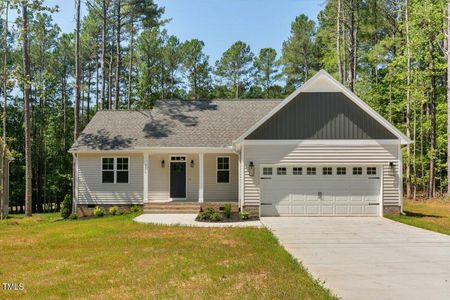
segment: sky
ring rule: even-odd
[[[165,27],[169,33],[178,36],[181,41],[196,38],[205,42],[205,54],[209,55],[212,64],[235,42],[241,40],[249,44],[253,52],[257,54],[261,48],[270,47],[276,49],[279,55],[281,52],[282,42],[290,36],[290,23],[300,14],[305,14],[316,22],[318,13],[324,8],[326,0],[154,0],[158,5],[166,7],[164,17],[171,20]],[[54,19],[64,32],[74,31],[74,0],[44,0],[47,6],[59,5],[59,12],[54,14]]]

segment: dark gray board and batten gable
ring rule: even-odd
[[[351,140],[364,139],[374,139],[378,140],[393,139],[399,139],[391,132],[341,92],[305,92],[298,95],[272,116],[265,122],[245,138],[248,140],[283,140],[296,139],[300,140],[313,139],[326,139],[330,140],[343,139]]]

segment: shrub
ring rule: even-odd
[[[141,211],[141,207],[140,209],[139,205],[134,204],[136,205],[132,205],[130,209],[130,212],[134,213],[139,212]]]
[[[210,219],[215,222],[223,220],[222,219],[222,217],[219,213],[215,212],[211,215]]]
[[[213,208],[207,208],[206,210],[199,213],[199,219],[202,220],[211,220],[211,217],[215,212]]]
[[[109,214],[114,215],[120,214],[119,213],[119,207],[117,206],[113,206],[109,208]]]
[[[63,217],[65,219],[69,218],[70,214],[71,216],[72,204],[72,200],[70,195],[66,195],[61,205],[61,217]]]
[[[93,211],[93,215],[97,217],[102,217],[104,216],[104,212],[103,208],[102,208],[98,206],[96,206]]]
[[[72,213],[69,217],[70,220],[74,220],[78,219],[78,215],[74,213]]]
[[[226,218],[230,218],[231,216],[231,205],[230,203],[226,203],[224,206],[223,212]]]
[[[250,214],[247,212],[241,212],[240,215],[241,220],[248,220],[250,218]]]

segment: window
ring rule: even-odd
[[[300,167],[294,167],[293,170],[293,175],[302,175],[302,168]]]
[[[316,168],[314,167],[308,167],[307,170],[307,175],[316,175]]]
[[[106,157],[102,159],[102,183],[129,183],[129,158],[125,157]]]
[[[277,175],[286,175],[286,168],[284,167],[281,167],[277,168]]]
[[[353,167],[353,175],[362,175],[362,167]]]
[[[102,158],[102,183],[114,183],[114,158]]]
[[[324,175],[332,175],[332,168],[330,167],[324,167],[322,173]]]
[[[230,181],[230,174],[229,157],[217,157],[217,183],[229,183]]]
[[[272,169],[271,167],[264,167],[263,170],[263,175],[272,175],[273,170]]]
[[[129,167],[129,163],[128,158],[117,158],[116,161],[117,161],[116,166],[116,182],[119,183],[128,183]]]
[[[337,175],[346,175],[346,167],[337,167]]]
[[[376,167],[367,167],[367,175],[376,175],[377,171],[376,173]]]

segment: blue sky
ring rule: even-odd
[[[205,41],[205,51],[211,58],[213,64],[229,46],[237,40],[241,40],[249,44],[256,55],[262,47],[273,47],[280,55],[282,42],[288,38],[290,31],[290,25],[296,16],[303,13],[315,20],[319,12],[325,5],[326,0],[156,0],[157,4],[166,8],[165,18],[173,19],[166,26],[168,32],[177,36],[183,41],[189,39],[196,38]],[[54,14],[54,19],[64,32],[72,31],[74,27],[74,0],[45,0],[46,5],[53,6],[57,4],[60,8],[59,12]]]

